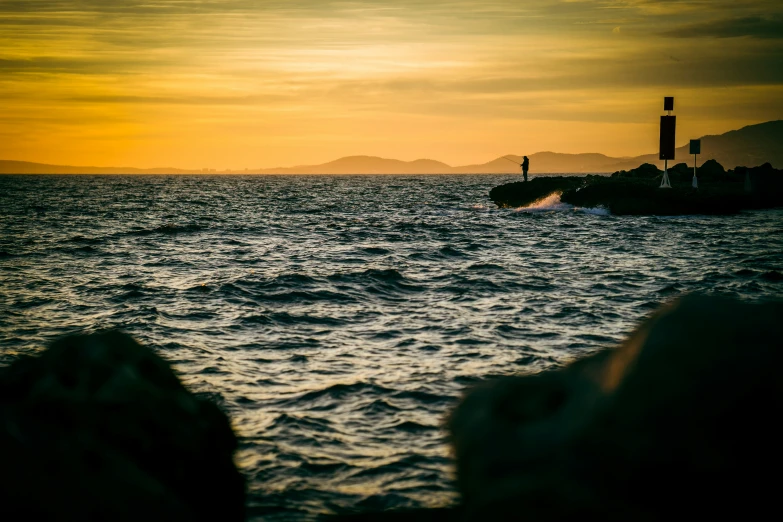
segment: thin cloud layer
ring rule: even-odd
[[[766,39],[783,39],[783,18],[766,18],[758,16],[722,19],[683,25],[675,29],[662,33],[665,35],[683,38],[697,38],[701,37],[722,38],[748,37]]]
[[[783,11],[779,1],[532,0],[444,1],[341,1],[161,0],[110,2],[99,0],[0,0],[0,94],[7,103],[0,122],[0,158],[47,162],[226,168],[262,167],[321,162],[351,154],[370,154],[407,159],[430,157],[454,163],[482,162],[504,153],[545,150],[634,154],[654,151],[661,97],[675,94],[683,136],[717,133],[760,120],[783,118],[783,42],[780,37]]]

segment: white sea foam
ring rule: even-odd
[[[576,207],[561,201],[562,192],[557,191],[543,198],[539,199],[524,207],[517,208],[516,212],[540,212],[567,211],[580,212],[595,215],[610,215],[609,210],[602,207],[588,208]]]
[[[587,208],[575,207],[575,210],[581,212],[594,215],[607,216],[611,215],[609,209],[599,206],[600,207]]]

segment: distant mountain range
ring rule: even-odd
[[[28,162],[0,160],[0,174],[207,174],[224,173],[247,174],[402,174],[517,173],[520,169],[514,162],[521,163],[521,156],[508,154],[510,161],[501,157],[487,163],[453,167],[435,160],[423,159],[408,162],[369,156],[354,156],[341,158],[321,165],[306,165],[282,168],[216,171],[211,169],[198,169],[194,170],[170,168],[142,169],[126,167],[91,167],[50,165]],[[768,162],[779,168],[783,166],[783,119],[749,126],[720,135],[702,136],[702,153],[699,157],[700,162],[714,158],[727,169],[739,166],[753,167]],[[546,173],[607,173],[634,168],[643,163],[652,163],[662,168],[657,154],[618,158],[595,153],[571,154],[548,152],[539,152],[529,155],[531,174]],[[692,162],[687,145],[676,149],[677,160],[671,163]]]

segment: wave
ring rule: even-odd
[[[558,191],[550,194],[533,202],[526,206],[516,209],[517,211],[522,212],[551,211],[559,211],[570,210],[574,208],[573,206],[565,203],[562,203],[560,199],[562,192]]]
[[[414,421],[406,420],[408,421],[403,421],[395,425],[388,427],[388,429],[410,433],[417,433],[434,431],[438,431],[440,428],[439,426],[419,423]]]
[[[367,415],[388,415],[395,414],[402,409],[383,399],[377,399],[365,405],[361,409],[362,412]]]
[[[343,325],[345,321],[329,317],[321,317],[310,315],[299,315],[286,312],[276,312],[264,315],[255,315],[246,317],[240,320],[244,324],[262,324],[271,325],[275,324],[282,325],[300,325],[304,324],[311,325],[332,326],[334,327]]]
[[[438,463],[445,464],[450,463],[441,457],[432,456],[410,455],[404,456],[395,456],[382,464],[362,469],[351,475],[352,479],[362,477],[366,478],[401,473],[409,473],[414,470],[426,469]]]
[[[174,235],[186,233],[191,233],[206,230],[206,227],[195,224],[183,225],[166,224],[156,227],[147,229],[138,227],[127,234],[138,236],[144,236],[157,234],[170,235]]]
[[[297,467],[297,474],[301,474],[304,473],[308,475],[324,475],[331,476],[338,472],[355,469],[355,467],[342,462],[310,462],[306,460]]]
[[[450,246],[446,246],[439,250],[439,254],[445,257],[462,257],[466,255],[465,253],[461,251]]]
[[[271,430],[277,428],[285,427],[289,429],[294,428],[298,428],[308,432],[316,432],[320,433],[328,431],[333,431],[330,421],[326,419],[301,416],[296,416],[283,413],[276,417],[268,427]]]
[[[392,397],[396,399],[402,399],[411,400],[418,403],[431,404],[443,403],[451,401],[454,397],[432,393],[424,390],[405,390],[394,393]]]
[[[537,200],[527,206],[514,209],[518,212],[533,212],[572,211],[595,215],[607,216],[611,214],[608,209],[601,207],[590,208],[576,207],[561,201],[562,192],[558,191]]]
[[[612,213],[607,209],[602,207],[586,208],[579,207],[575,207],[576,211],[588,214],[603,216],[608,216]]]
[[[323,389],[306,392],[294,398],[287,399],[282,402],[287,403],[292,403],[300,406],[306,403],[320,402],[324,400],[340,401],[350,396],[368,394],[381,396],[390,394],[393,391],[383,386],[359,381],[354,383],[347,384],[343,383],[334,384]]]
[[[104,240],[100,238],[90,238],[79,235],[71,237],[68,241],[74,243],[90,245],[100,244],[104,242]]]
[[[401,273],[394,269],[369,269],[361,272],[343,273],[332,274],[326,278],[331,282],[355,285],[365,292],[375,295],[385,295],[404,292],[421,292],[427,290],[424,287],[413,284]]]
[[[403,275],[396,270],[392,269],[370,269],[360,274],[364,277],[375,279],[381,281],[400,281],[405,279]]]
[[[391,252],[387,249],[378,247],[367,247],[362,249],[365,253],[375,255],[381,255],[388,254]]]
[[[257,279],[241,277],[219,285],[215,294],[234,299],[240,298],[259,303],[266,302],[281,304],[290,303],[308,303],[323,302],[346,303],[356,302],[356,298],[350,294],[343,291],[336,291],[329,282],[324,279],[294,273],[281,275],[267,279]]]
[[[470,205],[469,210],[477,212],[488,212],[492,210],[493,210],[494,206],[492,206],[481,204],[475,204],[471,206]]]
[[[505,271],[506,269],[499,265],[491,263],[476,263],[467,267],[467,270],[474,271],[490,272]]]
[[[145,288],[141,286],[134,283],[128,283],[120,287],[122,294],[115,296],[112,300],[116,302],[123,302],[131,299],[143,297],[145,296]]]
[[[90,254],[98,252],[99,250],[92,246],[88,244],[72,248],[60,246],[53,249],[55,251],[67,254]]]

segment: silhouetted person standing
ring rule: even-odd
[[[529,160],[527,156],[524,156],[523,163],[521,164],[523,176],[524,181],[527,182],[528,180]]]

